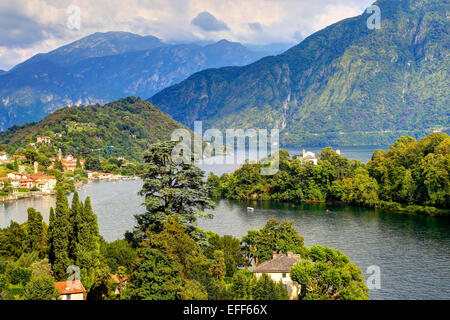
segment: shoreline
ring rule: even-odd
[[[32,198],[51,195],[55,195],[56,191],[52,190],[54,191],[49,192],[35,191],[31,191],[27,193],[18,194],[14,194],[2,197],[0,197],[0,202],[12,202],[23,199]]]
[[[439,218],[450,219],[450,210],[433,207],[414,205],[406,206],[402,204],[394,202],[381,201],[374,206],[359,205],[352,203],[348,203],[341,201],[321,201],[315,200],[293,201],[286,201],[270,199],[238,199],[217,197],[213,197],[213,199],[220,200],[224,199],[227,200],[232,200],[246,202],[277,202],[281,203],[294,205],[295,204],[329,204],[331,205],[336,204],[353,207],[377,210],[382,210],[401,214],[414,215],[418,215],[430,217]],[[408,210],[408,207],[415,207],[415,210]],[[434,211],[432,212],[426,212],[426,210]]]
[[[55,196],[57,191],[53,190],[49,192],[37,191],[31,191],[26,193],[14,194],[9,195],[0,197],[0,203],[10,203],[24,199],[32,198],[36,198],[44,196]],[[82,180],[74,184],[75,190],[79,190],[82,186],[91,182],[98,181],[110,182],[130,180],[136,180],[140,178],[137,176],[121,176],[120,178],[106,179],[102,179],[94,178],[88,179],[88,183],[84,183]]]

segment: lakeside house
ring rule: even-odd
[[[271,279],[277,283],[281,281],[284,286],[288,291],[289,295],[289,299],[293,300],[297,299],[298,295],[300,294],[301,286],[290,278],[290,268],[301,260],[300,255],[294,254],[291,251],[286,254],[280,254],[273,251],[273,258],[260,264],[254,268],[253,272],[256,278],[258,279],[264,274],[268,275]]]
[[[80,280],[75,280],[73,281],[72,281],[55,282],[55,287],[59,290],[60,294],[59,300],[85,300],[86,295],[86,291],[83,285]]]
[[[107,173],[92,171],[87,171],[88,177],[88,179],[105,180],[118,180],[122,178],[123,177],[119,175],[115,175],[111,173]]]
[[[41,173],[36,173],[30,176],[34,183],[34,186],[38,188],[43,192],[51,192],[56,187],[57,181],[56,177],[49,175],[48,175]]]
[[[50,193],[56,186],[57,181],[55,176],[48,175],[41,173],[36,173],[32,175],[21,173],[15,172],[11,172],[5,177],[0,178],[0,187],[3,188],[5,182],[8,181],[10,182],[12,187],[16,190],[20,188],[32,189],[33,187],[37,187],[43,192]]]
[[[303,149],[303,151],[296,155],[297,159],[298,159],[304,162],[311,162],[315,165],[317,165],[318,161],[318,160],[313,152],[309,151],[305,151],[305,149]]]

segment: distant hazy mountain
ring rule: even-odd
[[[0,69],[0,74],[2,74],[6,72],[7,71],[1,70]]]
[[[62,65],[73,64],[87,58],[99,57],[123,53],[133,51],[148,50],[164,45],[161,40],[153,36],[141,36],[136,34],[125,32],[108,32],[104,33],[95,33],[69,44],[58,48],[48,53],[41,53],[36,55],[22,63],[16,66],[11,70],[16,70],[35,63],[45,61],[50,61],[54,64]]]
[[[131,95],[147,98],[166,87],[181,81],[190,75],[203,69],[220,67],[245,65],[259,59],[264,54],[253,52],[240,44],[224,40],[205,46],[190,44],[169,45],[152,36],[145,37],[125,32],[109,32],[94,34],[45,54],[39,54],[18,65],[8,72],[0,76],[0,130],[4,130],[12,125],[41,120],[44,116],[61,107],[75,105],[101,104]]]
[[[382,0],[375,3],[381,10],[381,29],[368,30],[367,22],[370,15],[365,13],[359,16],[341,21],[313,34],[291,49],[277,56],[264,58],[245,67],[228,67],[198,72],[180,83],[165,89],[151,98],[150,101],[185,125],[192,126],[194,120],[203,120],[205,127],[228,128],[281,128],[281,142],[286,145],[373,144],[391,143],[401,135],[421,136],[432,131],[450,126],[450,51],[450,25],[448,19],[449,1],[433,0]]]

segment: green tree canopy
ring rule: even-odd
[[[161,231],[165,222],[170,216],[179,215],[180,223],[189,231],[187,232],[198,239],[202,236],[193,224],[198,217],[210,217],[212,213],[208,213],[203,210],[214,208],[215,204],[208,196],[209,192],[204,181],[204,172],[191,163],[187,163],[182,161],[175,163],[172,158],[172,151],[178,142],[172,141],[158,143],[151,145],[145,157],[146,168],[142,176],[144,183],[140,194],[146,197],[143,204],[146,208],[146,213],[136,216],[138,226],[135,230],[135,238],[142,240],[145,236],[145,231],[157,232]]]

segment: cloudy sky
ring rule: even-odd
[[[213,41],[223,39],[258,45],[264,45],[272,43],[298,43],[301,39],[322,28],[337,21],[360,14],[375,1],[373,0],[66,0],[0,0],[0,69],[7,69],[39,52],[46,52],[95,32],[118,31],[126,31],[144,35],[154,35],[167,42],[192,41]],[[79,25],[76,17],[78,7],[80,11]]]

